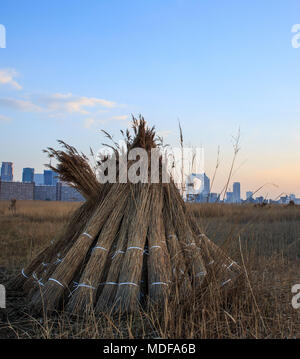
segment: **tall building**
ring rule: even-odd
[[[50,170],[44,170],[44,185],[56,185],[58,183],[58,179],[57,175],[54,171]]]
[[[35,185],[44,185],[44,174],[34,174],[34,179]]]
[[[6,182],[12,182],[13,180],[13,163],[11,162],[2,162],[1,173],[1,181]]]
[[[226,203],[234,203],[234,193],[232,192],[226,192]]]
[[[34,168],[23,168],[22,181],[23,182],[34,182]]]
[[[204,195],[208,195],[210,191],[210,180],[208,176],[204,173],[203,172],[202,177],[203,191],[202,191]]]
[[[234,182],[233,185],[233,202],[236,203],[240,203],[241,201],[241,194],[240,196],[241,189],[240,182]]]
[[[208,198],[208,196],[210,189],[210,180],[208,176],[204,173],[200,174],[192,173],[187,177],[186,184],[186,194],[187,200],[195,200],[198,202],[206,202]]]
[[[247,191],[246,194],[246,200],[252,199],[253,195],[253,192],[251,191]]]

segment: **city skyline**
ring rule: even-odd
[[[300,22],[300,1],[290,0],[281,3],[268,0],[263,2],[256,0],[241,3],[235,0],[206,2],[174,0],[143,2],[135,0],[128,2],[113,0],[109,2],[90,1],[88,6],[83,6],[81,1],[63,2],[54,0],[50,3],[29,1],[22,3],[12,0],[1,7],[0,23],[6,27],[6,48],[0,49],[0,151],[3,161],[12,161],[15,165],[15,177],[21,179],[23,166],[34,167],[41,173],[47,160],[41,151],[48,146],[57,147],[56,139],[61,139],[88,154],[90,146],[97,151],[103,139],[99,129],[104,129],[119,139],[119,129],[127,129],[131,114],[142,114],[151,126],[155,125],[165,142],[173,146],[179,143],[178,119],[180,120],[186,145],[199,146],[203,145],[206,151],[205,172],[212,177],[220,145],[220,164],[214,184],[216,193],[221,190],[228,176],[232,158],[232,137],[241,129],[240,149],[232,181],[239,181],[252,192],[268,182],[261,194],[274,198],[283,192],[294,193],[300,198],[300,156],[298,135],[300,129],[298,97],[300,82],[300,48],[293,48],[291,28]]]
[[[209,193],[216,199],[212,202],[217,202],[218,200],[222,200],[223,196],[225,201],[235,203],[239,203],[241,199],[247,200],[249,198],[249,194],[253,195],[254,192],[257,198],[277,199],[282,196],[289,196],[292,198],[297,198],[296,193],[281,192],[274,198],[262,195],[261,191],[255,192],[258,190],[250,190],[242,187],[241,182],[231,180],[228,184],[228,187],[226,193],[219,193],[211,187],[210,177],[204,172],[199,174],[192,173],[186,176],[185,181],[186,193],[201,193],[206,197]],[[2,162],[0,174],[0,178],[2,181],[2,167],[7,171],[7,164],[11,165],[12,178],[10,181],[27,183],[30,182],[35,182],[36,185],[47,185],[54,186],[60,181],[53,170],[45,169],[44,168],[43,173],[36,173],[35,168],[29,167],[23,167],[21,180],[13,177],[14,169],[13,162]],[[196,184],[195,189],[190,192],[189,187],[189,183]],[[28,181],[28,176],[31,176],[32,181]],[[194,182],[195,178],[198,183]],[[30,170],[30,175],[27,171]],[[3,181],[9,181],[7,179]]]

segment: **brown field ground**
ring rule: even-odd
[[[143,310],[131,315],[111,315],[105,314],[96,318],[92,313],[81,317],[71,317],[64,313],[39,318],[31,316],[22,293],[10,291],[7,287],[7,310],[0,309],[0,338],[300,338],[300,310],[293,309],[291,287],[300,282],[299,268],[300,260],[300,206],[287,208],[279,205],[268,208],[255,208],[251,205],[190,204],[189,209],[198,219],[198,223],[209,237],[224,248],[242,267],[244,274],[242,283],[235,291],[225,295],[217,290],[209,290],[203,295],[195,293],[193,297],[179,305],[170,303],[163,312],[159,313],[153,309]],[[73,210],[79,205],[75,203],[18,201],[17,206],[17,215],[12,215],[8,209],[8,202],[2,201],[0,205],[0,284],[7,284],[12,277],[32,260],[35,255],[59,235]]]

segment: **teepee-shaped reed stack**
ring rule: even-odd
[[[220,285],[226,285],[225,281],[233,283],[240,272],[238,265],[232,261],[214,244],[207,238],[196,231],[179,192],[171,178],[170,183],[162,183],[160,174],[160,183],[99,183],[85,156],[79,153],[72,147],[61,142],[65,147],[65,151],[48,150],[49,155],[58,159],[58,166],[52,169],[59,174],[61,179],[70,183],[85,196],[86,201],[74,214],[64,233],[38,256],[14,281],[14,285],[18,287],[22,286],[28,295],[30,304],[35,311],[39,312],[43,310],[52,311],[62,308],[74,313],[83,312],[91,307],[98,313],[111,310],[134,311],[143,303],[147,302],[164,305],[175,291],[182,296],[189,295],[192,289],[201,291],[213,268],[219,268],[222,273]],[[151,149],[157,147],[154,129],[147,128],[144,119],[133,120],[134,138],[126,133],[127,152],[137,147],[145,149],[151,158]],[[128,161],[126,165],[130,166],[133,162]]]

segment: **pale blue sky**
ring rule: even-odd
[[[20,178],[22,167],[33,166],[39,173],[47,160],[41,150],[48,146],[56,146],[55,139],[62,139],[87,152],[90,145],[97,150],[102,140],[98,130],[102,128],[118,135],[118,130],[128,125],[128,115],[140,113],[164,135],[166,142],[176,145],[178,137],[178,117],[181,121],[187,145],[204,145],[206,160],[206,170],[210,176],[214,167],[218,144],[221,148],[221,165],[215,190],[220,189],[226,180],[232,150],[231,137],[241,127],[241,150],[237,164],[244,163],[232,180],[242,181],[242,191],[255,189],[266,182],[274,182],[279,188],[270,186],[260,193],[275,196],[281,192],[294,192],[300,197],[300,108],[299,104],[300,84],[300,50],[292,47],[292,25],[300,23],[300,0],[238,0],[119,0],[48,0],[38,1],[1,0],[0,23],[7,28],[7,49],[0,49],[0,161],[14,161],[16,178]]]

